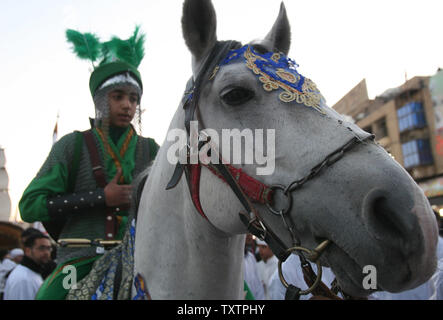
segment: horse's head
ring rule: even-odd
[[[266,184],[283,186],[274,188],[274,199],[272,206],[277,213],[286,207],[288,199],[282,194],[286,191],[293,203],[286,214],[286,221],[263,205],[256,205],[266,223],[289,248],[295,243],[284,222],[293,221],[295,237],[303,247],[314,248],[324,239],[332,241],[320,260],[323,265],[331,267],[344,291],[355,296],[365,296],[371,292],[363,289],[364,267],[371,264],[377,269],[377,289],[396,292],[415,287],[427,280],[435,270],[436,256],[437,230],[434,215],[424,194],[405,170],[380,146],[374,142],[371,135],[345,120],[333,110],[327,107],[323,98],[313,82],[298,73],[294,62],[286,57],[290,47],[290,28],[283,3],[277,20],[264,40],[253,42],[245,46],[236,46],[218,61],[216,68],[209,70],[201,85],[198,106],[198,112],[205,128],[210,128],[222,138],[222,129],[250,130],[254,136],[263,129],[265,147],[260,148],[260,143],[252,146],[256,160],[252,163],[234,164]],[[189,0],[184,3],[182,24],[185,41],[192,54],[194,77],[202,72],[217,43],[215,10],[209,0]],[[202,191],[202,202],[209,219],[216,227],[229,233],[246,231],[237,214],[242,208],[237,200],[217,204],[209,202]],[[203,174],[201,190],[210,190],[214,184],[222,184],[213,175]],[[267,152],[269,162],[267,168],[257,174],[257,155],[263,151]],[[223,198],[233,199],[231,190],[226,187],[216,189]],[[220,209],[232,212],[232,219],[227,222],[226,215],[220,215]],[[227,146],[226,141],[217,141],[224,156]],[[311,170],[325,159],[329,160],[321,169]],[[272,129],[275,134],[275,147],[273,143]],[[292,183],[306,177],[302,183]],[[254,142],[261,140],[256,135]],[[331,155],[336,150],[343,151]]]

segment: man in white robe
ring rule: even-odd
[[[303,272],[301,266],[300,258],[295,254],[291,254],[287,259],[282,265],[282,272],[285,279],[288,283],[293,285],[303,290],[308,289],[303,276]],[[273,273],[270,282],[269,289],[269,293],[270,299],[277,300],[285,300],[286,289],[282,283],[279,276],[278,269]],[[330,268],[324,267],[322,269],[322,281],[327,287],[331,288],[331,285],[335,278],[335,276],[332,272]],[[313,295],[310,294],[306,295],[301,295],[299,300],[306,300],[310,299]],[[317,273],[317,268],[316,264],[312,264],[313,271]]]
[[[41,274],[43,270],[43,265],[49,262],[52,249],[51,243],[48,237],[42,234],[37,234],[29,237],[24,244],[25,248],[25,254],[21,262],[10,274],[7,279],[4,294],[4,300],[33,300],[43,281]]]
[[[257,264],[258,273],[264,289],[265,299],[270,299],[269,288],[271,278],[273,274],[278,268],[278,260],[276,256],[275,256],[270,248],[267,243],[257,238],[257,244],[259,252],[261,259]]]
[[[265,299],[264,292],[260,279],[258,275],[257,264],[255,257],[249,250],[245,250],[244,261],[244,280],[249,288],[255,300],[261,300]]]

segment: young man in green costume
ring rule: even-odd
[[[137,68],[143,57],[144,35],[140,35],[138,26],[132,37],[126,41],[115,37],[102,44],[95,35],[88,33],[82,34],[73,30],[67,30],[67,40],[73,44],[75,53],[81,58],[88,59],[93,63],[101,58],[101,63],[96,67],[90,77],[89,86],[94,101],[96,114],[91,130],[84,132],[73,132],[61,138],[52,148],[48,157],[37,175],[25,190],[19,204],[22,219],[27,222],[42,221],[51,235],[56,240],[64,240],[65,246],[60,247],[57,252],[58,268],[45,280],[35,299],[65,299],[70,288],[63,281],[67,275],[62,268],[68,265],[75,267],[77,282],[85,277],[90,271],[94,262],[101,257],[103,251],[102,247],[93,245],[79,246],[73,244],[79,241],[100,239],[113,241],[122,239],[127,225],[128,208],[131,203],[131,183],[136,176],[143,171],[154,158],[159,148],[153,139],[140,137],[131,122],[135,118],[140,130],[140,101],[143,90],[141,77]]]

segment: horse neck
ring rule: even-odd
[[[167,149],[171,142],[165,141],[162,146],[152,169],[141,201],[137,226],[135,263],[136,272],[141,274],[145,277],[148,287],[153,298],[166,299],[242,299],[243,285],[243,259],[244,235],[231,236],[217,229],[207,220],[198,214],[191,201],[187,184],[183,175],[182,180],[174,189],[166,191],[164,189],[173,173],[175,166],[168,163],[167,158]],[[170,128],[182,128],[183,116],[178,112],[174,117]]]

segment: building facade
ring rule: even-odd
[[[363,80],[333,106],[336,111],[351,118],[359,126],[366,131],[373,133],[378,143],[386,149],[411,175],[424,191],[434,209],[443,217],[443,71],[439,70],[434,76],[426,77],[414,77],[397,88],[390,89],[374,99],[369,99],[365,80]]]
[[[11,208],[11,203],[8,191],[9,178],[6,169],[6,159],[4,149],[0,147],[0,221],[9,221],[10,214]]]

